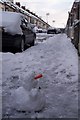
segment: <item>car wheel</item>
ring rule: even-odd
[[[20,52],[23,52],[25,50],[24,45],[24,39],[22,37],[20,45]]]
[[[34,46],[34,39],[31,44],[31,46]]]
[[[31,44],[29,45],[34,46],[35,45],[35,41],[36,37],[34,34],[34,38]]]

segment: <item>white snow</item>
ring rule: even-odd
[[[11,96],[11,101],[14,100],[12,106],[12,108],[14,108],[19,111],[32,111],[30,112],[34,111],[32,112],[37,111],[38,111],[42,110],[45,105],[45,99],[43,95],[39,90],[40,89],[34,88],[29,91],[27,91],[24,87],[21,87],[17,88],[18,89],[12,91]]]
[[[0,54],[0,120],[2,117],[2,54]]]
[[[23,15],[19,13],[13,12],[8,12],[2,11],[4,12],[0,12],[0,16],[3,16],[1,18],[3,19],[0,19],[0,27],[4,27],[5,31],[10,33],[14,35],[15,34],[22,34],[22,31],[20,27],[21,23],[21,20]]]
[[[39,41],[42,42],[44,41],[42,40],[45,40],[50,37],[53,37],[55,35],[53,34],[41,33],[36,33],[36,42],[38,39],[38,43]]]
[[[3,93],[3,115],[6,119],[6,117],[15,118],[74,118],[78,117],[78,57],[77,52],[73,45],[72,44],[70,39],[64,34],[58,34],[51,37],[50,37],[46,40],[28,49],[22,53],[18,53],[14,54],[10,53],[0,53],[2,56],[2,73]],[[34,76],[38,74],[42,74],[43,76],[44,77],[40,78],[34,82]],[[42,89],[37,89],[40,87]],[[34,112],[37,111],[38,109],[38,112]]]

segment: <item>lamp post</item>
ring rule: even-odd
[[[48,16],[51,14],[47,13],[46,14],[46,20],[48,24]]]

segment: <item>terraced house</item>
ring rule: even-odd
[[[78,51],[78,52],[80,56],[80,0],[75,0],[73,4],[70,12],[69,13],[68,19],[66,27],[67,36],[71,38],[72,42]]]
[[[20,3],[21,2],[16,2],[15,5],[13,0],[0,0],[0,10],[5,11],[19,12],[25,15],[28,21],[33,24],[39,28],[46,29],[49,27],[50,27],[50,25],[39,17],[39,16],[27,9],[26,8],[25,6],[21,6]]]

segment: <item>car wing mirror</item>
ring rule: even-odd
[[[26,28],[22,25],[19,26],[23,29],[21,30],[23,30]]]
[[[23,30],[27,28],[25,24],[23,24],[19,26],[23,29]]]

